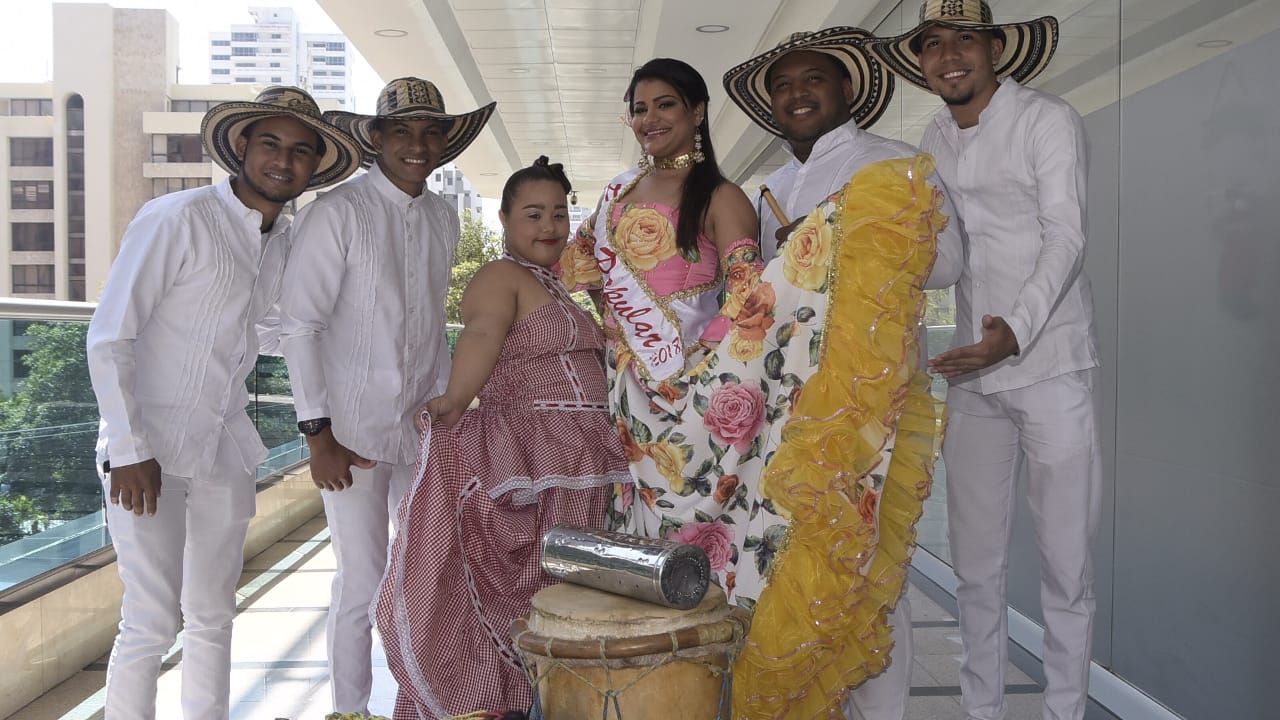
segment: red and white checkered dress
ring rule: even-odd
[[[541,280],[556,300],[518,321],[509,330],[496,365],[480,396],[480,407],[466,412],[451,431],[436,423],[424,440],[425,463],[420,455],[417,479],[398,509],[399,528],[373,612],[398,689],[394,720],[433,720],[483,710],[525,709],[531,701],[531,689],[508,635],[511,621],[528,612],[532,594],[553,581],[540,570],[539,542],[543,532],[560,522],[602,528],[614,482],[630,482],[628,465],[608,411],[602,353],[606,340],[592,317],[574,304],[557,278],[541,268],[523,264]]]

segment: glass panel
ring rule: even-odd
[[[1280,296],[1275,289],[1280,257],[1274,218],[1280,193],[1280,99],[1273,90],[1280,61],[1280,2],[1241,0],[1121,0],[1124,99],[1120,106],[1119,263],[1125,271],[1117,288],[1119,339],[1115,360],[1118,374],[1114,671],[1186,718],[1260,718],[1274,715],[1274,678],[1280,667],[1275,648],[1280,632],[1274,610],[1280,591],[1280,546],[1274,527],[1280,512],[1280,479],[1275,470],[1276,409],[1280,394],[1272,361],[1280,347]]]
[[[4,399],[0,401],[0,590],[56,567],[103,546],[108,541],[102,521],[102,490],[94,465],[98,421],[95,401],[89,381],[84,349],[87,322],[34,322],[15,328],[15,321],[0,320],[0,344],[9,351],[0,353],[0,385],[4,386]]]
[[[99,416],[87,369],[84,347],[88,321],[0,320],[0,592],[104,547],[111,542],[102,518],[103,490],[95,465]],[[250,403],[248,411],[269,449],[268,459],[257,469],[260,480],[308,459],[307,447],[298,434],[285,364],[281,358],[263,356],[248,380]],[[83,296],[83,277],[72,279],[72,294]]]

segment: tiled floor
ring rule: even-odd
[[[324,642],[326,605],[335,564],[322,516],[310,522],[247,563],[241,582],[241,610],[234,624],[232,683],[232,720],[323,720],[329,705]],[[955,618],[916,587],[909,588],[916,644],[907,720],[962,720],[956,687],[960,648]],[[106,661],[104,657],[16,714],[10,720],[96,720],[101,718]],[[1012,665],[1007,676],[1009,720],[1040,719],[1040,687]],[[180,641],[160,680],[157,716],[163,720],[181,719],[179,694]],[[383,657],[375,657],[373,710],[390,716],[395,687]]]

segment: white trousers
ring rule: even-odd
[[[889,617],[894,645],[891,655],[892,661],[883,673],[868,680],[850,692],[843,707],[846,720],[902,720],[905,716],[910,686],[911,670],[913,659],[911,612],[905,589],[896,607]]]
[[[372,469],[351,468],[354,483],[342,491],[323,491],[322,496],[337,568],[333,583],[327,627],[327,650],[334,711],[368,713],[368,704],[372,689],[372,623],[368,612],[385,570],[390,538],[388,529],[396,514],[396,509],[413,479],[414,466],[379,463]]]
[[[255,483],[231,437],[224,432],[220,438],[215,464],[210,471],[192,479],[163,475],[155,516],[138,515],[107,502],[106,516],[124,589],[121,622],[109,661],[106,683],[105,720],[153,720],[156,716],[157,683],[163,657],[182,628],[181,695],[182,715],[187,720],[226,720],[229,716],[231,637],[236,605],[236,585],[242,569],[246,530],[255,510]]]
[[[957,595],[963,652],[960,676],[962,710],[975,720],[1002,720],[1005,716],[1004,685],[1008,637],[1006,598],[1008,551],[1015,512],[1015,487],[1020,462],[1028,464],[1028,496],[1041,564],[1041,605],[1045,623],[1043,658],[1046,686],[1044,696],[1044,720],[1080,720],[1085,714],[1095,604],[1091,550],[1100,511],[1102,472],[1094,388],[1096,369],[1069,373],[1024,388],[983,395],[951,387],[948,396],[950,423],[944,446],[951,553],[958,584]]]

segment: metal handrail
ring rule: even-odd
[[[55,300],[2,297],[0,301],[0,319],[20,320],[67,321],[86,321],[90,320],[96,307],[96,303]]]

